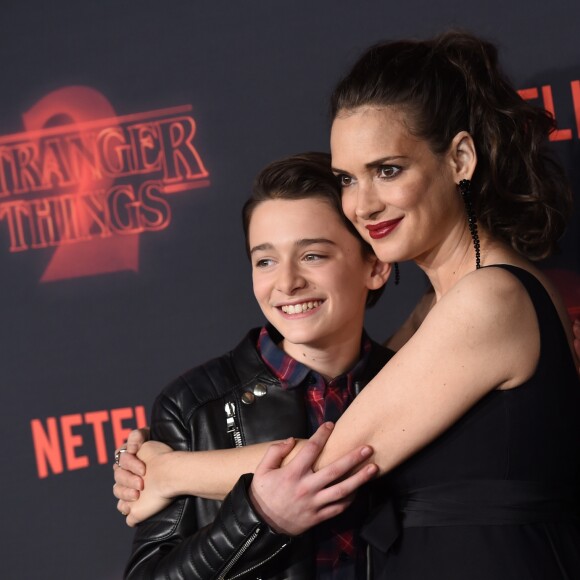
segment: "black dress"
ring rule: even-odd
[[[576,580],[580,579],[580,383],[562,324],[551,299],[539,281],[527,271],[511,266],[501,265],[519,279],[530,295],[539,321],[541,348],[537,370],[528,381],[514,389],[490,392],[440,437],[377,482],[384,495],[384,502],[377,506],[361,533],[371,546],[374,577],[383,580]]]

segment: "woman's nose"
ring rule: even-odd
[[[372,183],[361,182],[358,187],[356,200],[355,213],[357,218],[364,220],[369,220],[384,209],[384,205],[377,193]]]

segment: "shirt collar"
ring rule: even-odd
[[[322,376],[320,374],[294,359],[284,352],[278,345],[284,338],[270,323],[261,328],[257,343],[257,349],[264,363],[281,383],[283,388],[295,388],[299,386],[311,375],[317,379]],[[332,383],[352,384],[361,377],[369,359],[372,343],[365,331],[363,331],[360,357],[351,370],[333,379]]]

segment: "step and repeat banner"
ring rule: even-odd
[[[133,534],[115,508],[111,465],[114,450],[134,427],[146,425],[154,395],[178,373],[234,346],[249,328],[263,322],[252,297],[249,265],[245,256],[240,211],[257,170],[273,159],[304,150],[328,150],[328,98],[334,83],[366,46],[381,39],[432,35],[452,26],[470,30],[498,43],[506,70],[524,98],[550,109],[559,123],[551,144],[571,175],[578,202],[580,195],[580,7],[572,3],[490,2],[476,6],[450,0],[397,3],[375,0],[266,1],[120,0],[26,2],[4,1],[0,26],[1,89],[0,94],[0,410],[1,485],[3,508],[1,578],[17,580],[50,579],[112,580],[121,578]],[[376,339],[384,339],[401,323],[425,288],[425,279],[415,267],[404,264],[399,287],[389,287],[367,322],[369,331]],[[543,265],[562,290],[571,314],[580,314],[580,218],[577,210],[559,255]]]

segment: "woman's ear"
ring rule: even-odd
[[[377,258],[373,256],[371,259],[372,261],[372,269],[367,281],[367,286],[369,290],[375,290],[380,288],[385,285],[390,275],[393,266],[389,263],[382,262]]]
[[[477,164],[477,155],[474,142],[472,136],[466,131],[461,131],[453,138],[448,152],[449,158],[454,174],[454,179],[457,184],[464,179],[471,180]]]

